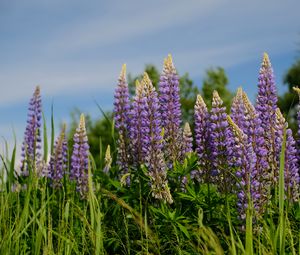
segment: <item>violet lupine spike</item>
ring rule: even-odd
[[[273,70],[268,56],[265,52],[259,73],[258,84],[258,92],[256,104],[256,109],[258,113],[261,120],[261,125],[264,131],[263,137],[264,137],[267,148],[268,154],[268,161],[270,169],[268,171],[272,174],[271,181],[276,181],[275,172],[278,171],[278,165],[274,164],[277,160],[277,156],[275,150],[275,136],[273,127],[275,126],[276,116],[277,102],[278,100]],[[274,185],[277,183],[273,183]]]
[[[130,159],[129,144],[129,136],[128,132],[130,125],[130,102],[128,86],[126,79],[126,67],[125,63],[122,67],[120,76],[118,80],[118,85],[115,91],[114,100],[115,98],[114,105],[114,113],[115,127],[119,134],[118,145],[119,145],[118,150],[118,159],[117,163],[120,167],[123,174],[128,172],[129,163]]]
[[[243,98],[243,91],[241,87],[239,88],[238,89],[236,95],[233,99],[231,107],[231,111],[230,116],[235,124],[240,128],[243,130],[244,128],[245,112],[245,108]]]
[[[193,141],[191,129],[189,123],[186,122],[184,127],[183,134],[183,155],[187,155],[187,154],[192,152],[193,150]]]
[[[288,125],[279,108],[277,108],[276,113],[276,124],[275,128],[276,142],[276,152],[278,160],[278,166],[279,164],[280,156],[282,147],[283,139],[284,129],[286,129],[286,139],[285,160],[284,173],[285,185],[285,189],[288,199],[292,201],[298,201],[299,197],[299,172],[298,174],[299,165],[297,157],[296,143],[292,135],[292,131],[288,127]],[[279,170],[275,177],[278,182],[279,174]]]
[[[180,127],[181,123],[181,108],[179,90],[179,77],[174,66],[171,55],[167,55],[169,56],[164,60],[164,64],[162,74],[160,78],[159,85],[159,90],[160,94],[159,96],[161,117],[162,119],[162,126],[165,131],[165,146],[166,156],[173,162],[180,159],[181,153],[181,144],[180,146],[181,136],[182,132]]]
[[[206,105],[201,95],[197,95],[196,103],[194,109],[195,131],[196,152],[198,156],[199,172],[193,172],[193,176],[199,181],[203,178],[206,182],[210,182],[211,177],[210,168],[210,160],[208,151],[209,145],[209,113]]]
[[[60,188],[62,185],[62,181],[65,174],[66,173],[68,157],[67,154],[68,147],[65,132],[66,126],[64,125],[62,130],[54,145],[54,151],[52,155],[51,156],[48,168],[48,178],[51,179],[51,186],[54,188]]]
[[[210,133],[210,144],[212,167],[212,171],[213,179],[219,183],[220,190],[225,193],[228,193],[233,183],[233,179],[232,175],[229,171],[228,164],[228,148],[230,148],[232,141],[230,131],[228,127],[228,123],[227,118],[226,109],[223,105],[223,102],[220,97],[217,91],[214,91],[213,94],[212,107],[210,117],[209,131]],[[225,182],[228,185],[224,185]]]
[[[249,206],[250,202],[254,204],[254,208],[256,208],[256,202],[260,196],[259,191],[259,184],[255,177],[258,177],[256,171],[255,164],[256,166],[256,156],[253,150],[252,145],[248,140],[248,137],[243,132],[233,121],[230,116],[227,116],[228,123],[233,135],[233,142],[232,146],[229,151],[229,160],[236,169],[236,175],[239,180],[237,183],[238,193],[237,195],[238,199],[238,206],[240,213],[241,219],[245,220],[246,216],[246,211]]]
[[[76,181],[76,189],[80,194],[82,198],[86,198],[88,191],[88,181],[89,157],[88,159],[89,153],[89,148],[85,125],[85,118],[82,113],[80,117],[80,122],[78,128],[77,128],[73,138],[74,143],[73,147],[73,151],[71,159],[71,164],[70,179]]]
[[[135,95],[133,99],[131,111],[131,117],[130,121],[131,123],[129,131],[131,151],[132,151],[134,164],[136,166],[140,165],[142,163],[145,156],[142,149],[143,142],[142,140],[144,132],[148,132],[148,128],[147,123],[145,120],[145,116],[147,115],[146,108],[146,98],[143,92],[143,87],[141,83],[137,80],[136,83],[136,91]]]
[[[166,170],[166,165],[163,154],[162,149],[162,139],[161,116],[159,110],[159,102],[157,94],[147,73],[145,73],[142,82],[142,92],[146,99],[145,106],[145,113],[143,116],[144,130],[142,139],[143,145],[143,152],[145,165],[148,167],[151,183],[152,195],[156,198],[171,203],[173,202],[171,194],[168,185]]]
[[[258,181],[258,192],[259,196],[257,196],[254,202],[255,211],[257,212],[257,216],[262,215],[266,208],[267,203],[270,201],[270,188],[271,184],[270,179],[271,179],[270,174],[268,171],[269,167],[267,156],[268,156],[268,152],[266,148],[264,137],[264,131],[261,125],[261,121],[257,112],[255,108],[251,103],[246,93],[244,91],[242,96],[245,113],[244,111],[244,120],[241,129],[246,134],[248,138],[248,142],[252,144],[253,149],[256,156],[256,164],[254,173],[253,178]]]
[[[300,103],[299,101],[297,108],[298,108],[297,111],[297,121],[298,127],[296,140],[297,144],[297,152],[298,150],[297,155],[299,156],[297,156],[299,164],[300,164]],[[293,90],[298,94],[299,100],[300,102],[300,88],[296,87],[293,87]],[[300,172],[299,173],[300,175]]]
[[[28,109],[28,115],[27,124],[24,136],[24,140],[22,145],[21,164],[21,175],[25,176],[29,174],[29,168],[36,172],[37,172],[37,166],[41,158],[41,129],[42,107],[40,91],[40,87],[37,86],[33,95],[30,101]]]

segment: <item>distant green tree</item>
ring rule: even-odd
[[[224,69],[220,67],[216,67],[218,68],[211,68],[206,71],[206,75],[203,82],[202,92],[203,98],[209,109],[210,107],[211,109],[211,101],[212,95],[214,90],[217,90],[225,105],[228,111],[230,110],[231,102],[234,95],[233,94],[228,88],[227,86],[229,82],[229,81],[226,74]]]
[[[278,105],[282,112],[285,116],[289,123],[290,128],[295,132],[297,129],[296,115],[297,113],[298,97],[292,88],[296,86],[300,87],[300,59],[298,59],[288,70],[284,76],[283,79],[284,85],[285,83],[288,87],[288,92],[285,93],[279,97]]]

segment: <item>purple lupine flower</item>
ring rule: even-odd
[[[78,128],[77,128],[73,138],[74,143],[73,147],[73,151],[71,159],[71,164],[70,179],[76,181],[76,190],[80,193],[81,197],[86,198],[88,191],[88,177],[89,161],[88,157],[89,153],[89,148],[85,125],[85,119],[83,113],[80,117],[80,122]]]
[[[29,104],[27,124],[24,136],[24,140],[22,145],[21,166],[21,175],[25,176],[29,174],[29,169],[34,170],[32,171],[37,172],[37,165],[41,160],[41,132],[40,127],[41,129],[42,108],[40,91],[40,87],[37,86]]]
[[[172,162],[179,160],[181,151],[180,138],[182,132],[180,127],[181,123],[181,116],[179,88],[179,77],[174,66],[171,55],[167,55],[169,56],[164,60],[164,65],[161,77],[159,83],[159,90],[160,94],[159,96],[161,117],[162,121],[162,126],[165,132],[164,136],[165,144],[165,148],[166,154],[168,158]]]
[[[237,195],[238,199],[238,207],[240,212],[240,216],[243,221],[246,217],[246,211],[249,206],[250,202],[255,203],[260,195],[258,191],[259,185],[258,181],[253,177],[257,177],[256,168],[255,169],[256,161],[256,156],[253,150],[252,145],[248,140],[248,137],[243,132],[233,121],[230,116],[226,116],[233,136],[232,142],[233,140],[232,146],[229,151],[229,159],[231,166],[236,168],[236,175],[239,180],[237,183],[238,193]],[[249,198],[251,199],[249,202]]]
[[[299,172],[299,164],[297,154],[296,143],[294,137],[293,139],[292,131],[291,129],[287,129],[286,134],[286,141],[285,162],[285,188],[287,195],[288,199],[289,199],[293,201],[299,201],[299,185],[300,181]]]
[[[218,181],[220,189],[226,193],[228,193],[233,183],[233,178],[228,167],[228,150],[232,141],[230,133],[231,132],[228,126],[227,116],[225,107],[223,107],[223,102],[219,96],[218,92],[214,90],[213,94],[212,107],[210,117],[209,129],[210,135],[210,144],[212,167],[212,175],[215,176],[215,180]],[[226,185],[223,184],[226,183]]]
[[[144,117],[148,115],[146,109],[147,100],[143,92],[143,86],[137,79],[136,84],[136,92],[132,103],[131,114],[129,134],[130,138],[130,143],[134,165],[136,166],[140,165],[145,157],[142,148],[143,143],[142,138],[144,132],[148,132],[148,124]]]
[[[245,92],[243,92],[242,99],[243,97],[244,118],[243,125],[240,127],[245,134],[247,135],[249,144],[252,144],[253,149],[256,156],[256,163],[255,170],[253,174],[253,179],[258,181],[258,194],[259,194],[254,202],[255,211],[257,212],[257,215],[262,215],[268,202],[270,201],[270,188],[271,184],[270,179],[270,174],[268,171],[268,158],[267,160],[268,153],[263,135],[264,131],[261,125],[261,120],[255,108],[254,108]]]
[[[268,55],[265,52],[264,55],[259,74],[258,83],[258,94],[256,104],[256,109],[259,115],[261,122],[261,126],[264,131],[263,136],[267,147],[268,155],[269,170],[267,172],[271,173],[271,180],[273,183],[276,179],[275,176],[277,172],[279,167],[277,163],[277,156],[275,150],[276,143],[275,138],[274,129],[276,118],[277,100],[277,93],[276,88],[273,71]]]
[[[299,175],[298,171],[299,167],[297,156],[296,143],[292,135],[292,130],[288,129],[288,125],[279,108],[277,108],[276,113],[276,123],[275,127],[276,143],[276,152],[278,162],[280,159],[281,150],[283,141],[283,137],[284,129],[286,129],[286,141],[285,156],[284,175],[285,185],[285,189],[288,199],[294,201],[298,201],[299,197]],[[275,176],[278,182],[279,175],[279,172],[277,172]],[[279,166],[279,161],[278,164]]]
[[[144,125],[142,141],[142,150],[143,152],[145,165],[148,167],[151,183],[152,193],[155,198],[166,201],[169,203],[173,202],[168,185],[166,173],[166,165],[163,154],[162,149],[162,139],[161,116],[159,110],[159,103],[157,94],[147,73],[145,73],[142,82],[142,92],[146,99],[145,106],[145,114],[143,114],[143,121]]]
[[[65,175],[67,167],[68,156],[67,153],[68,147],[65,132],[65,124],[60,134],[55,143],[54,148],[53,154],[51,156],[48,168],[48,178],[51,179],[51,186],[54,188],[60,188],[62,185],[63,176]]]
[[[297,125],[298,123],[297,138],[296,140],[297,144],[297,152],[298,150],[297,155],[299,156],[297,156],[299,164],[300,164],[300,103],[298,103],[297,109],[298,107],[297,114]],[[300,88],[296,87],[293,87],[293,90],[298,94],[299,98],[300,101]],[[299,173],[300,175],[300,172]]]
[[[187,155],[189,153],[193,152],[193,141],[191,129],[189,123],[186,122],[184,127],[183,134],[182,149],[182,153],[183,155]]]
[[[237,90],[236,96],[233,98],[231,108],[230,116],[234,123],[240,128],[244,131],[245,123],[245,107],[243,99],[243,91],[241,87]]]
[[[129,136],[128,132],[130,124],[130,103],[128,85],[126,79],[126,67],[125,63],[122,67],[120,76],[118,80],[118,85],[115,91],[114,99],[115,97],[114,106],[114,113],[115,127],[118,132],[119,136],[118,143],[118,159],[117,163],[120,167],[123,174],[128,172],[130,154],[129,149]]]
[[[211,174],[208,170],[212,167],[210,167],[210,160],[208,151],[209,143],[209,115],[207,107],[201,95],[197,95],[196,103],[194,109],[195,131],[196,150],[198,157],[199,171],[195,171],[191,173],[191,177],[198,179],[198,180],[205,179],[205,182],[210,182]]]

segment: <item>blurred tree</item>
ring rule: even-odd
[[[224,69],[222,67],[218,67],[216,68],[211,68],[206,71],[206,75],[203,82],[202,92],[204,101],[209,109],[211,108],[211,100],[212,94],[214,90],[217,90],[226,107],[227,111],[231,110],[230,109],[232,99],[234,95],[233,94],[227,87],[229,81],[226,74]]]
[[[292,87],[296,86],[300,87],[300,59],[298,59],[288,70],[284,76],[283,79],[284,85],[285,83],[288,87],[288,92],[287,92],[279,97],[278,105],[281,110],[284,114],[289,123],[290,128],[295,132],[297,130],[296,113],[297,115],[298,96],[293,91]]]

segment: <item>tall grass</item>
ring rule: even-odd
[[[248,254],[299,254],[300,249],[300,209],[299,205],[292,205],[285,201],[284,178],[285,145],[286,135],[284,135],[280,160],[280,168],[278,192],[279,196],[270,201],[271,209],[261,218],[255,217],[252,204],[247,208],[246,221],[239,220],[236,205],[236,198],[234,194],[221,195],[213,184],[209,186],[193,182],[190,178],[184,191],[181,187],[181,179],[197,167],[197,158],[192,152],[182,164],[178,163],[168,172],[174,203],[170,205],[153,199],[150,194],[149,179],[146,174],[147,169],[143,166],[137,169],[133,175],[130,187],[125,186],[115,177],[119,174],[117,167],[112,167],[108,175],[104,174],[101,167],[97,166],[91,154],[89,158],[89,190],[87,199],[82,199],[76,191],[74,185],[66,177],[60,191],[50,187],[48,179],[36,176],[35,171],[30,171],[30,175],[18,186],[13,186],[16,182],[14,172],[18,166],[16,160],[16,142],[11,155],[3,154],[1,158],[2,173],[6,172],[7,180],[2,176],[0,199],[0,254]],[[43,158],[47,160],[49,147],[53,153],[54,133],[54,123],[52,115],[51,126],[51,139],[48,145],[47,128],[44,124],[44,145]]]

